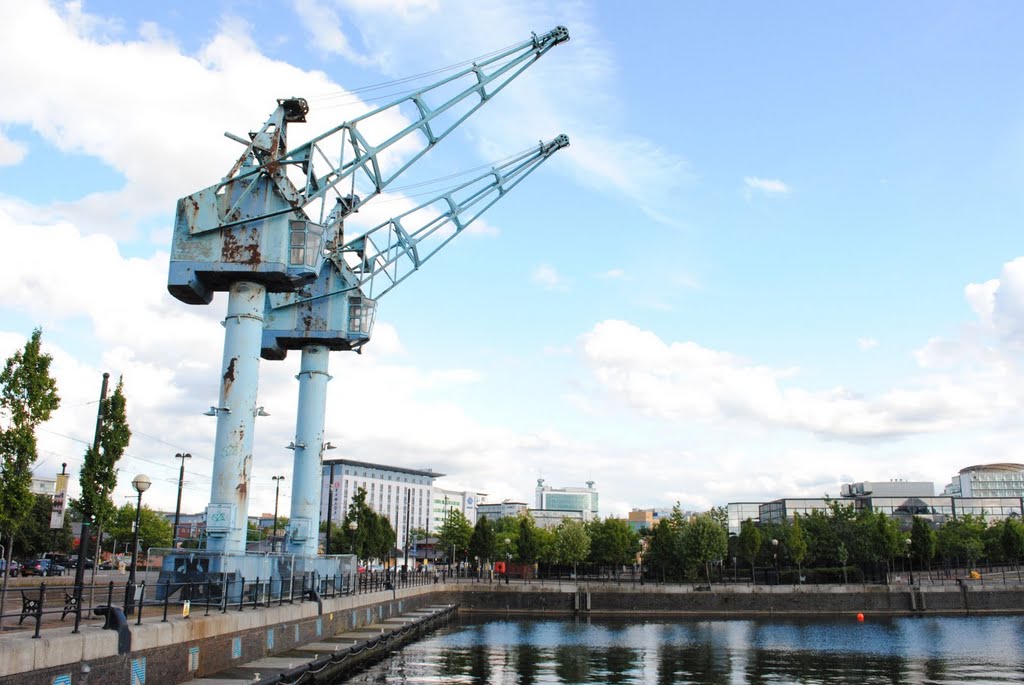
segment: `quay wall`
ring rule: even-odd
[[[449,601],[458,604],[460,612],[503,613],[583,613],[593,615],[625,615],[639,618],[664,616],[703,615],[719,617],[741,616],[870,614],[879,615],[944,614],[1024,614],[1024,586],[937,586],[911,589],[906,586],[722,586],[699,590],[686,586],[645,585],[641,586],[587,585],[554,587],[549,584],[526,584],[506,589],[467,585],[452,594]]]
[[[716,586],[704,590],[690,586],[539,583],[490,584],[461,581],[361,595],[346,596],[312,602],[205,615],[199,606],[188,620],[178,616],[164,623],[155,609],[148,609],[140,626],[131,621],[131,649],[119,655],[117,632],[83,624],[80,634],[71,634],[70,627],[44,629],[39,640],[26,631],[0,635],[0,685],[73,685],[131,683],[133,672],[141,676],[138,680],[170,685],[227,670],[235,665],[290,651],[322,639],[430,605],[457,604],[460,612],[498,614],[614,615],[641,618],[681,616],[737,617],[862,614],[879,615],[1024,613],[1024,586],[926,586],[912,590],[906,586]]]

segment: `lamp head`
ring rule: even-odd
[[[132,484],[133,488],[140,494],[148,490],[151,485],[151,481],[149,477],[143,474],[139,474],[133,479]]]
[[[353,520],[348,523],[348,528],[353,531],[357,530],[358,526],[358,525],[357,521]]]

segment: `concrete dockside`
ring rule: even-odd
[[[164,623],[161,609],[146,607],[141,626],[130,620],[130,647],[118,650],[118,632],[102,629],[102,622],[84,621],[79,634],[71,634],[71,625],[43,629],[39,639],[33,639],[31,629],[0,635],[0,685],[115,683],[131,684],[133,672],[146,681],[169,685],[195,680],[204,685],[215,685],[213,678],[243,667],[251,683],[256,672],[264,679],[280,669],[291,668],[378,639],[382,633],[398,633],[416,621],[433,616],[440,606],[457,605],[459,612],[511,614],[586,614],[648,619],[695,615],[726,618],[860,613],[880,615],[1024,613],[1024,586],[971,584],[915,587],[893,586],[767,586],[725,585],[705,589],[684,585],[544,582],[495,584],[464,581],[324,599],[321,609],[315,601],[205,615],[202,607],[193,607],[191,618],[182,618],[177,607]]]

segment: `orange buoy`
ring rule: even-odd
[[[859,622],[863,622],[864,620],[864,614],[862,613],[858,613],[857,615],[857,619]]]

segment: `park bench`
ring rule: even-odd
[[[64,595],[65,594],[63,611],[61,618],[62,622],[69,613],[73,614],[77,612],[79,604],[79,598],[65,590]]]
[[[35,597],[28,595],[23,589],[21,593],[23,604],[19,624],[20,626],[26,618],[37,615],[40,610],[40,598],[37,594]]]

